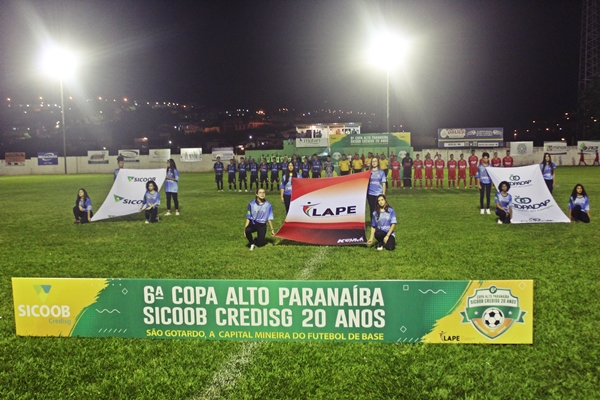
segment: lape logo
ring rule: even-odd
[[[445,335],[447,332],[443,332],[443,330],[440,334],[440,340],[445,342],[449,341],[453,342],[457,342],[460,341],[460,336],[456,335],[451,335],[453,336],[447,335],[449,336]]]
[[[124,204],[142,204],[143,202],[143,200],[134,200],[128,199],[124,197],[119,196],[115,194],[114,197],[115,202],[121,202]]]
[[[356,214],[356,206],[336,207],[334,209],[330,208],[316,208],[321,203],[311,204],[310,202],[303,206],[303,211],[307,216],[312,217],[332,217],[348,215],[352,214]]]
[[[138,177],[128,176],[127,178],[129,182],[141,182],[156,181],[156,177]]]
[[[51,289],[51,285],[33,285],[33,288],[38,296],[42,302],[45,302],[48,295]]]

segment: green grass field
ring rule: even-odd
[[[142,215],[83,225],[74,225],[71,211],[78,187],[86,187],[97,211],[110,189],[113,175],[0,177],[2,228],[0,232],[0,398],[48,399],[71,398],[133,399],[253,398],[466,399],[600,399],[600,233],[595,205],[600,197],[600,167],[567,167],[557,170],[557,186],[553,195],[566,213],[569,195],[576,182],[584,184],[592,202],[591,224],[496,225],[495,215],[479,215],[477,190],[392,190],[388,200],[399,216],[397,250],[380,252],[363,246],[323,247],[271,240],[266,247],[249,252],[243,234],[246,205],[253,196],[247,193],[217,193],[211,173],[182,174],[180,186],[180,216],[161,217],[161,223],[144,225]],[[185,278],[197,279],[340,280],[406,279],[444,280],[535,279],[534,345],[467,345],[249,342],[16,337],[10,277]],[[266,193],[275,207],[275,227],[282,225],[285,211],[277,193]]]

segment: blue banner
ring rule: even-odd
[[[44,165],[58,165],[58,152],[38,152],[38,156],[37,157],[39,166]]]

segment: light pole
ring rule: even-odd
[[[408,45],[408,41],[390,32],[384,32],[375,37],[372,42],[369,56],[371,63],[378,67],[385,69],[386,73],[386,133],[390,135],[390,71],[399,65],[403,62]],[[389,136],[388,138],[388,157],[389,155]]]
[[[67,50],[52,46],[46,50],[42,63],[43,68],[47,74],[59,79],[60,85],[61,109],[61,119],[63,139],[63,146],[64,168],[65,174],[67,174],[67,162],[66,139],[65,114],[64,99],[64,79],[70,77],[74,72],[77,62],[75,55]]]

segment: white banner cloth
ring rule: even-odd
[[[166,178],[166,168],[161,169],[121,169],[118,174],[108,195],[104,202],[92,218],[93,221],[133,214],[138,212],[142,203],[142,199],[146,191],[146,183],[152,179],[158,186],[157,190],[160,190]]]
[[[493,167],[487,167],[487,171],[497,189],[501,181],[506,181],[511,184],[509,192],[513,200],[513,214],[512,223],[538,223],[561,222],[570,223],[569,219],[560,208],[552,196],[547,187],[538,164],[528,166],[507,168]]]

